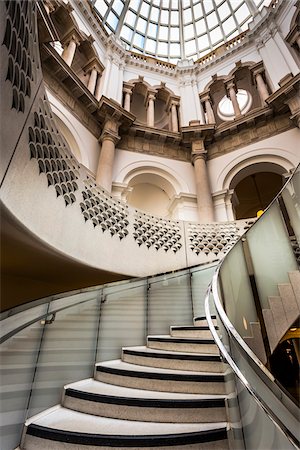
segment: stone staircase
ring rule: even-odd
[[[205,318],[195,319],[194,326],[176,326],[170,328],[170,336],[147,336],[147,346],[122,348],[122,359],[97,363],[95,367],[94,377],[64,386],[61,404],[47,410],[27,420],[20,449],[28,450],[53,449],[89,450],[118,448],[145,449],[156,448],[222,450],[228,449],[225,399],[224,366],[220,359],[218,349],[211,337]]]

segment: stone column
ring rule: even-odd
[[[115,146],[120,139],[118,135],[112,131],[104,129],[102,134],[100,138],[101,146],[101,150],[98,165],[96,176],[96,182],[109,192],[111,192],[113,167],[115,155]]]
[[[258,63],[251,69],[253,76],[254,77],[258,92],[263,106],[267,103],[265,101],[269,96],[269,94],[268,89],[263,77],[264,69],[262,63]]]
[[[209,223],[214,221],[214,210],[211,192],[209,182],[207,169],[206,164],[206,157],[207,153],[204,147],[204,142],[201,138],[199,140],[192,142],[192,162],[194,166],[196,184],[197,200],[199,216],[199,223]]]
[[[235,117],[236,118],[240,116],[241,115],[241,111],[237,100],[236,91],[236,87],[233,79],[231,79],[226,82],[226,87],[228,94],[233,106]]]
[[[174,102],[172,102],[171,105],[171,117],[172,131],[174,132],[178,132],[178,125],[177,108],[177,104]]]
[[[215,118],[213,110],[211,104],[210,94],[209,91],[205,91],[207,92],[202,93],[200,97],[201,101],[202,102],[204,103],[206,112],[206,122],[209,124],[214,124],[215,122]]]
[[[98,73],[95,67],[93,67],[90,72],[89,80],[88,83],[87,87],[90,92],[94,95],[95,93],[96,84],[97,80]]]
[[[96,86],[95,91],[95,97],[97,101],[99,101],[101,97],[101,75],[102,74],[98,73]]]
[[[155,97],[154,93],[148,93],[147,100],[147,126],[152,127],[154,127],[154,105]]]
[[[115,146],[120,138],[118,134],[118,131],[120,123],[118,119],[120,118],[120,114],[112,112],[114,113],[112,115],[107,117],[105,121],[102,133],[99,139],[101,146],[101,150],[98,165],[96,176],[96,182],[109,192],[111,192],[113,167],[115,154]]]
[[[62,58],[66,63],[69,67],[71,67],[75,54],[77,46],[77,42],[74,36],[72,36],[70,40],[64,48],[62,55]]]
[[[129,112],[130,112],[131,99],[132,91],[131,89],[125,88],[124,91],[125,95],[124,102],[124,109]]]
[[[259,94],[260,97],[263,104],[265,104],[265,101],[269,96],[268,90],[266,85],[263,79],[262,74],[262,73],[258,72],[260,73],[256,73],[255,77]]]

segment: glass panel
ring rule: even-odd
[[[233,17],[229,17],[228,19],[223,22],[223,28],[226,35],[233,31],[236,27]]]
[[[146,327],[146,291],[147,281],[137,282],[132,284],[130,289],[122,290],[117,290],[104,288],[101,309],[101,317],[98,341],[97,362],[121,358],[121,347],[145,345]]]
[[[172,274],[164,276],[152,278],[149,281],[148,317],[148,334],[169,334],[169,329],[170,325],[191,325],[193,320],[190,280],[188,271],[184,271],[177,275]]]
[[[136,27],[137,31],[139,31],[144,34],[146,30],[147,22],[145,19],[139,18],[137,22],[137,26]]]
[[[247,234],[247,238],[253,263],[256,282],[262,308],[269,308],[268,296],[279,296],[277,284],[289,282],[288,273],[290,271],[297,270],[297,266],[285,225],[277,202],[274,202],[267,212],[261,216],[256,226],[252,227]]]
[[[293,178],[289,183],[282,193],[282,197],[289,216],[289,218],[299,246],[300,246],[300,172],[299,168],[295,174],[294,174]]]
[[[0,438],[2,450],[11,450],[19,445],[23,425],[26,418],[26,413],[37,359],[40,346],[43,327],[40,322],[37,322],[16,334],[1,345],[1,351],[0,355],[1,361],[0,377],[1,381],[1,417]],[[39,313],[44,314],[47,312],[48,304],[47,303],[38,307]],[[20,313],[28,316],[30,310]]]
[[[221,275],[222,289],[226,313],[231,322],[242,337],[251,336],[250,322],[254,322],[258,321],[248,273],[241,240],[230,252],[224,260],[220,273]]]
[[[205,316],[204,304],[204,300],[206,295],[206,293],[208,286],[211,281],[217,265],[213,265],[203,269],[199,268],[195,268],[191,269],[192,296],[193,301],[193,305],[194,317]]]
[[[156,48],[156,41],[149,39],[148,38],[146,42],[145,49],[149,52],[155,54]]]
[[[32,416],[43,410],[60,402],[63,387],[65,384],[92,376],[95,360],[95,349],[99,318],[99,310],[100,298],[96,290],[93,294],[93,299],[84,303],[74,306],[56,313],[55,320],[51,324],[46,324],[41,344],[41,350],[39,355],[36,374],[30,403],[28,417]]]

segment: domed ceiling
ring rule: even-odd
[[[90,0],[108,33],[115,33],[125,44],[127,49],[136,52],[141,53],[174,63],[181,59],[198,59],[223,43],[230,40],[244,31],[248,29],[248,25],[263,6],[268,5],[271,0]]]

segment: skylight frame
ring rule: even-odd
[[[263,7],[266,0],[89,0],[91,4],[95,5],[95,9],[108,33],[113,33],[124,42],[128,50],[175,63],[181,59],[191,59],[196,60],[245,31],[253,17]],[[148,35],[148,30],[157,27],[156,36]],[[178,25],[174,21],[174,17],[177,13],[178,19]],[[189,21],[184,20],[189,9]],[[97,4],[101,5],[101,12],[97,10]],[[227,13],[222,13],[222,6],[224,12],[227,8]],[[106,12],[102,11],[106,4]],[[158,20],[154,20],[158,13]],[[131,19],[127,20],[130,14]]]

